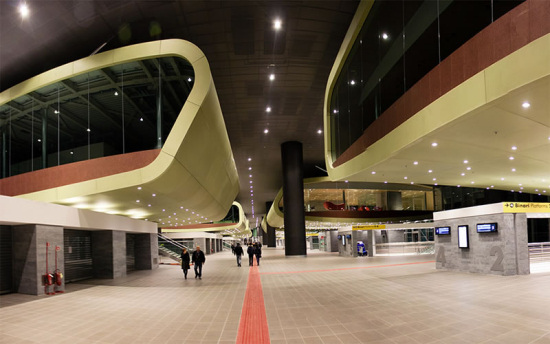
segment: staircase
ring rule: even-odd
[[[158,233],[159,254],[170,258],[176,262],[181,263],[181,252],[183,248],[187,248],[189,252],[189,248],[175,241],[170,238]]]

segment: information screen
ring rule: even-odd
[[[450,235],[451,233],[451,228],[449,227],[436,227],[435,230],[435,234],[438,235]]]
[[[488,223],[484,224],[477,224],[476,227],[478,233],[484,233],[497,232],[498,228],[497,223]]]
[[[466,225],[461,225],[463,226],[458,226],[458,247],[461,248],[469,248],[468,226]]]

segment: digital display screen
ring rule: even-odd
[[[461,248],[469,248],[468,226],[466,225],[461,225],[463,226],[458,226],[458,247]]]
[[[487,223],[483,224],[477,224],[476,227],[478,233],[484,233],[497,232],[498,228],[497,223]]]
[[[435,234],[438,235],[450,235],[451,233],[451,228],[449,227],[436,227],[435,230]]]

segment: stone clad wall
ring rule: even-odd
[[[501,214],[469,216],[435,221],[435,227],[451,226],[451,235],[436,235],[435,241],[436,263],[436,268],[476,273],[502,275],[518,275],[529,274],[529,264],[527,223],[526,214]],[[469,249],[458,248],[458,229],[459,225],[468,225],[469,237]],[[477,233],[476,225],[483,223],[498,223],[498,233]]]

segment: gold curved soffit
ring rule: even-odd
[[[71,201],[76,199],[90,203],[88,208],[93,209],[93,203],[100,200],[113,208],[113,213],[140,218],[150,217],[155,222],[162,214],[160,208],[194,209],[210,220],[223,219],[239,191],[239,180],[224,121],[208,62],[202,51],[192,43],[182,40],[173,39],[139,44],[109,51],[69,63],[39,75],[13,87],[0,95],[0,104],[45,86],[76,75],[119,64],[149,58],[172,56],[183,58],[191,64],[195,73],[194,85],[174,124],[157,158],[150,164],[142,168],[118,174],[22,195],[20,197],[47,202],[73,205]],[[142,187],[141,193],[156,193],[156,210],[136,206],[136,198],[141,194],[136,191],[138,186]]]

